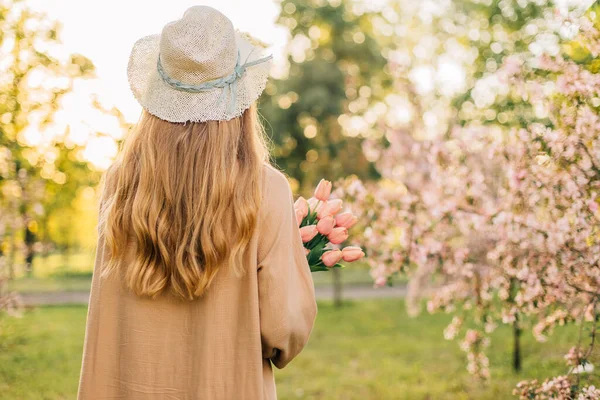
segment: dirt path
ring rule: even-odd
[[[46,293],[29,293],[21,294],[21,298],[24,305],[28,306],[45,305],[76,304],[87,304],[89,299],[89,292],[48,292]],[[392,287],[387,287],[376,289],[370,286],[348,286],[344,288],[343,297],[347,299],[362,299],[385,298],[395,298],[404,297],[406,293],[406,287],[402,285]],[[330,287],[316,287],[316,295],[318,299],[332,299],[334,290]]]

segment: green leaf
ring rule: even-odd
[[[308,253],[307,258],[309,265],[315,265],[321,263],[321,257],[323,253],[323,249],[324,245],[320,245],[316,247],[311,249],[309,255]]]

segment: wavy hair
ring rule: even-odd
[[[238,275],[244,273],[242,260],[255,229],[261,198],[262,167],[268,158],[264,133],[254,104],[239,117],[228,121],[214,121],[180,124],[162,120],[144,111],[138,124],[126,140],[122,151],[114,166],[113,186],[100,213],[99,231],[103,234],[110,256],[103,273],[104,277],[121,268],[127,286],[137,295],[153,297],[168,290],[179,297],[190,300],[200,296],[207,290],[220,268],[226,265],[231,266]],[[124,263],[128,243],[135,243],[135,258]]]

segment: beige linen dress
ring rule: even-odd
[[[99,273],[108,257],[101,234],[99,239],[90,298],[78,400],[118,399],[137,400],[251,400],[277,399],[272,364],[282,369],[301,351],[307,342],[315,320],[316,308],[313,283],[294,215],[292,193],[284,174],[267,165],[263,172],[263,200],[259,214],[259,221],[246,261],[246,275],[238,277],[228,268],[221,268],[206,294],[193,302],[180,300],[168,294],[152,299],[138,297],[125,288],[118,277],[101,278]],[[113,167],[107,176],[103,197],[112,190]],[[131,244],[127,257],[133,256]]]

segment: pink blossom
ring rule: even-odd
[[[382,287],[386,285],[387,281],[387,280],[385,277],[381,276],[377,278],[376,277],[375,284],[374,282],[375,287]]]
[[[447,327],[446,337],[465,337],[461,344],[467,355],[467,369],[483,379],[489,378],[489,361],[485,355],[490,332],[499,324],[514,324],[518,317],[532,321],[531,331],[537,340],[544,341],[553,331],[573,322],[588,324],[598,317],[595,292],[600,284],[600,203],[596,200],[600,187],[600,116],[597,111],[600,91],[600,74],[591,73],[588,67],[561,56],[539,56],[525,52],[509,55],[495,73],[486,74],[488,87],[500,83],[489,100],[495,104],[444,110],[450,115],[461,114],[461,124],[451,125],[453,121],[437,113],[444,131],[422,132],[422,126],[397,127],[384,118],[376,122],[386,139],[366,138],[362,149],[371,156],[382,179],[376,182],[362,182],[355,177],[346,178],[336,189],[336,197],[344,200],[345,207],[362,216],[356,223],[363,234],[356,238],[359,246],[369,250],[368,262],[376,286],[382,286],[392,274],[405,274],[410,278],[407,305],[411,310],[426,302],[426,311],[485,316],[485,321],[465,321],[464,326],[478,326],[477,330],[459,332],[459,325]],[[585,392],[582,385],[574,395],[570,391],[575,379],[570,376],[549,378],[542,382],[523,382],[515,391],[522,398],[560,398],[565,393],[576,399]],[[600,33],[593,23],[585,19],[575,21],[581,28],[582,42],[590,54],[600,54]],[[518,99],[526,109],[532,109],[542,122],[532,119],[522,128],[516,119],[523,117],[499,106],[508,99]],[[491,109],[505,125],[479,123]],[[416,110],[435,111],[416,94],[411,100]],[[568,360],[575,368],[590,368],[581,365],[573,352]],[[580,346],[584,349],[592,345],[587,337]],[[401,87],[411,86],[400,79],[396,83]],[[476,78],[473,96],[478,97]],[[595,394],[596,387],[584,389]]]

